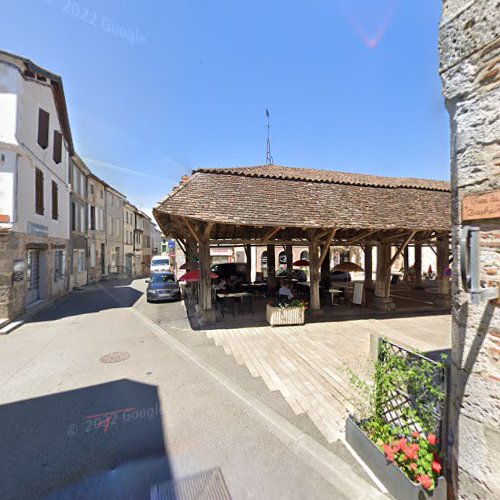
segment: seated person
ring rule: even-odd
[[[289,289],[287,284],[284,279],[280,279],[280,287],[278,292],[280,301],[284,299],[287,301],[293,300],[294,296],[291,290]]]

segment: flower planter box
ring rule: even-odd
[[[446,500],[447,496],[447,487],[445,477],[438,478],[437,485],[433,491],[427,491],[420,484],[412,482],[400,469],[397,465],[388,462],[384,454],[379,449],[360,428],[350,416],[346,423],[346,439],[349,444],[358,455],[387,489],[396,499],[413,500],[422,500],[426,498],[437,500]]]
[[[304,324],[305,320],[304,318],[305,308],[303,307],[274,307],[268,304],[266,308],[266,319],[271,326],[284,325],[299,325]]]

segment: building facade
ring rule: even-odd
[[[140,210],[136,209],[134,212],[134,220],[135,224],[134,231],[134,249],[135,269],[138,276],[143,276],[147,274],[144,269],[143,252],[143,240],[144,230],[146,223],[146,218]]]
[[[134,241],[135,219],[134,213],[136,209],[128,200],[124,200],[123,207],[123,212],[124,230],[123,234],[124,252],[124,263],[125,273],[129,276],[136,276],[138,274],[136,267],[136,262],[134,250]]]
[[[142,274],[147,275],[149,271],[151,263],[152,253],[152,222],[150,218],[143,212],[141,212],[143,222],[142,247]]]
[[[125,196],[107,184],[105,187],[106,225],[106,257],[105,261],[107,266],[107,274],[117,277],[126,275],[124,265],[124,255],[123,232],[124,228],[123,219],[123,205],[125,200]]]
[[[482,287],[500,286],[500,35],[500,11],[498,2],[490,0],[445,0],[440,30],[441,74],[444,94],[451,121],[451,144],[453,285],[451,380],[449,437],[449,475],[452,481],[453,494],[450,498],[500,499],[500,302],[496,300],[474,300],[461,279],[461,240],[466,237],[465,226],[477,228],[479,237],[478,268]]]
[[[70,159],[68,180],[70,185],[70,202],[68,207],[70,215],[70,230],[71,228],[69,247],[70,266],[69,271],[69,286],[70,290],[76,287],[80,287],[86,285],[88,280],[87,270],[88,266],[87,260],[88,250],[87,242],[88,222],[87,181],[90,171],[78,155],[74,154]]]
[[[105,224],[106,218],[105,191],[106,183],[90,172],[87,179],[87,192],[88,210],[87,214],[88,222],[87,238],[88,246],[88,282],[91,283],[99,280],[107,275],[106,260],[106,237]]]
[[[50,301],[68,293],[68,247],[70,235],[70,225],[68,208],[70,197],[68,179],[69,158],[73,148],[61,78],[37,66],[29,60],[0,51],[0,320],[10,320],[34,306],[40,301]]]

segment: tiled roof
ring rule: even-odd
[[[180,187],[159,204],[155,210],[155,215],[181,216],[214,223],[252,226],[320,227],[429,230],[447,231],[451,225],[451,198],[448,183],[415,179],[399,179],[272,166],[274,167],[247,167],[231,169],[199,169]]]
[[[444,191],[450,191],[450,182],[444,181],[416,178],[392,177],[325,170],[311,169],[272,165],[264,165],[260,166],[225,168],[200,168],[194,172],[216,173],[245,176],[318,182],[367,186],[386,187],[395,187],[425,189]]]

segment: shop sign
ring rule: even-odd
[[[13,268],[12,281],[15,282],[23,281],[24,279],[25,263],[24,259],[14,259],[13,264]]]

